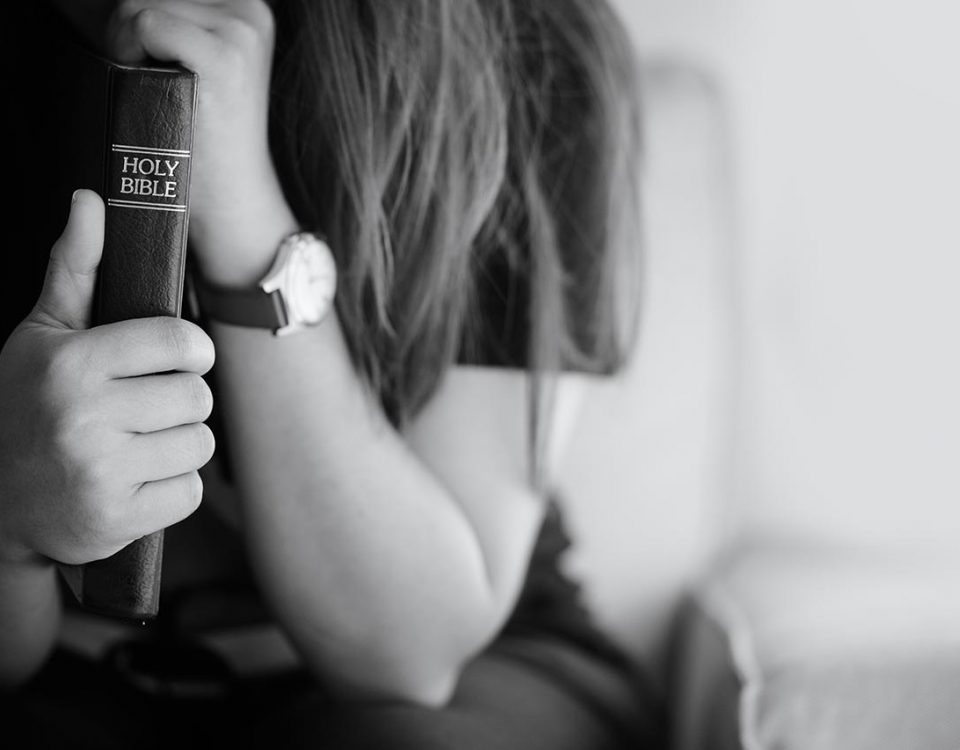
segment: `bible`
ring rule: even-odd
[[[52,205],[67,206],[73,189],[84,187],[95,190],[103,197],[106,211],[103,256],[98,275],[93,321],[95,325],[140,317],[181,315],[185,275],[190,178],[198,79],[195,73],[178,66],[158,65],[124,66],[96,54],[79,40],[53,50],[52,75],[47,76],[41,130],[51,134],[45,145],[50,159],[48,197]],[[152,619],[158,614],[163,550],[163,530],[135,541],[111,557],[80,566],[59,565],[64,580],[83,608],[110,616],[140,620]]]

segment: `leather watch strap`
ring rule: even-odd
[[[205,316],[213,320],[239,326],[270,329],[274,330],[287,325],[288,319],[279,292],[266,293],[260,289],[235,289],[215,287],[195,277],[193,285],[199,307]]]
[[[336,286],[336,266],[331,250],[322,237],[307,231],[298,231],[288,235],[280,241],[270,268],[258,284],[251,288],[222,287],[211,283],[198,272],[191,274],[193,303],[200,317],[233,325],[271,330],[277,337],[318,325],[330,308]]]

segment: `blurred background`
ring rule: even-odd
[[[614,0],[639,47],[647,92],[646,216],[648,237],[645,318],[636,363],[589,403],[564,480],[580,540],[571,564],[585,579],[603,619],[639,650],[657,659],[679,595],[728,545],[756,539],[931,556],[956,556],[960,537],[960,266],[960,46],[955,43],[960,7],[939,0]]]

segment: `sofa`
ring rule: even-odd
[[[748,149],[751,131],[741,95],[719,71],[689,56],[651,52],[645,56],[646,136],[644,215],[647,229],[643,320],[637,355],[626,371],[610,381],[594,383],[561,478],[575,544],[568,561],[602,623],[653,673],[670,710],[672,750],[960,750],[960,548],[960,512],[956,498],[960,447],[953,417],[958,407],[956,329],[960,303],[929,301],[957,262],[937,262],[912,272],[906,255],[902,279],[894,272],[865,284],[857,258],[886,262],[897,249],[876,244],[827,252],[802,216],[749,214],[765,204]],[[786,219],[793,244],[767,251],[757,242],[758,229]],[[883,352],[887,334],[914,358],[910,367]],[[885,291],[913,306],[887,310]]]

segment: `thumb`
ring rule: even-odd
[[[42,291],[33,311],[44,317],[46,324],[77,330],[90,326],[97,270],[101,259],[104,231],[104,204],[99,195],[91,190],[81,189],[74,192],[66,226],[52,248]]]

